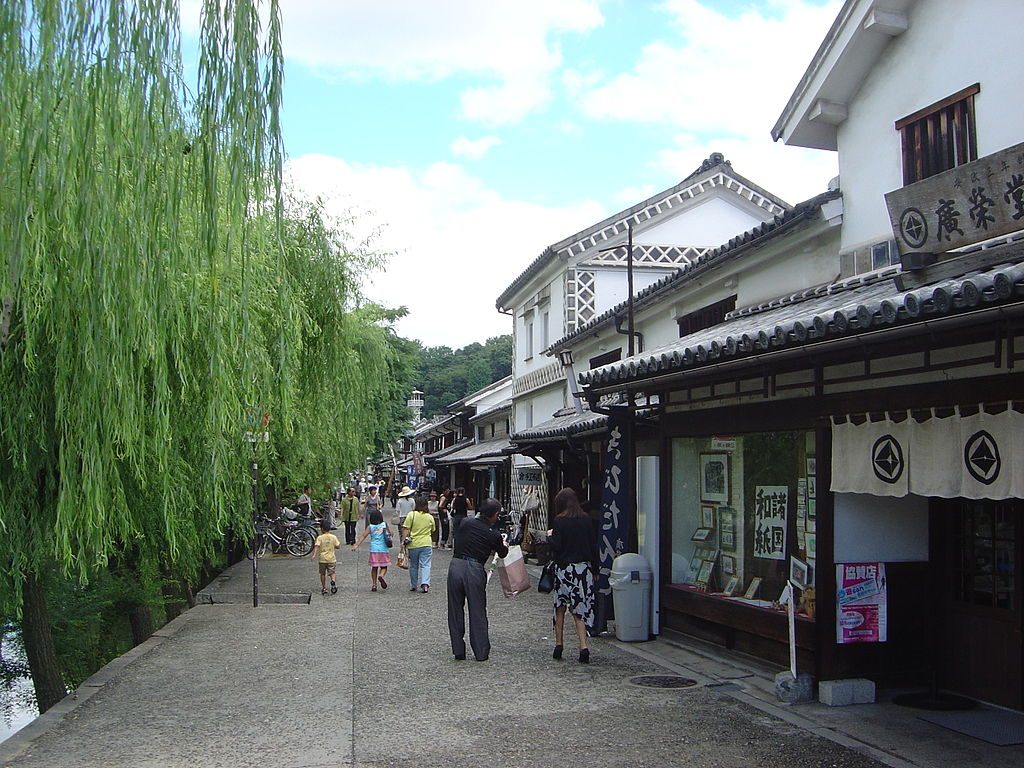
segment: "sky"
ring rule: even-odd
[[[283,128],[289,181],[306,194],[323,198],[327,210],[359,240],[374,231],[376,248],[389,254],[384,268],[363,276],[367,298],[410,309],[397,331],[428,346],[460,347],[511,331],[511,318],[495,310],[496,297],[548,246],[687,177],[713,152],[722,152],[737,172],[792,204],[822,192],[837,173],[835,153],[789,147],[772,141],[770,131],[841,7],[838,0],[282,0],[284,64]],[[186,18],[197,0],[182,0],[183,14]]]

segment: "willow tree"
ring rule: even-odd
[[[198,551],[246,507],[246,450],[239,439],[247,410],[272,402],[286,412],[290,401],[277,376],[292,359],[291,340],[297,327],[280,249],[280,132],[278,120],[282,68],[277,2],[269,0],[262,24],[258,0],[204,0],[197,82],[191,88],[183,81],[177,3],[172,0],[13,0],[0,4],[0,230],[5,267],[0,274],[0,559],[13,567],[3,572],[4,602],[22,608],[24,638],[42,711],[64,695],[50,643],[39,573],[52,567],[83,576],[128,545],[155,534],[171,552]],[[258,318],[251,299],[254,262],[268,263],[278,310]]]

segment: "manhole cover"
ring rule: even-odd
[[[662,675],[647,675],[629,678],[629,683],[642,687],[656,688],[661,689],[672,689],[689,688],[698,685],[696,680],[678,676]]]

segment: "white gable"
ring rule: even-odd
[[[634,234],[634,243],[639,245],[648,244],[654,245],[675,244],[699,247],[715,247],[723,244],[733,237],[762,223],[767,217],[763,209],[757,209],[762,215],[755,215],[748,205],[741,205],[739,199],[729,193],[729,198],[717,194],[708,196],[700,202],[683,210],[677,215],[655,220],[650,227]]]

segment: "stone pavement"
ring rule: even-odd
[[[591,665],[577,664],[574,639],[567,644],[565,661],[551,660],[550,598],[533,591],[505,600],[495,578],[489,588],[492,652],[489,662],[453,661],[448,644],[444,584],[450,551],[435,551],[432,593],[410,593],[407,572],[392,568],[387,592],[370,593],[366,548],[356,554],[342,548],[337,595],[321,597],[314,564],[282,555],[261,560],[261,607],[251,607],[251,564],[242,561],[202,592],[208,602],[186,612],[132,652],[107,665],[55,708],[0,745],[0,767],[29,768],[58,765],[148,768],[152,766],[312,768],[326,766],[447,766],[630,766],[781,766],[863,768],[870,766],[1022,765],[1024,747],[994,747],[917,720],[914,711],[883,704],[832,709],[818,705],[780,706],[771,691],[770,670],[685,640],[629,644],[602,637],[593,639]],[[632,676],[680,674],[698,683],[682,691],[644,688],[629,683]]]

